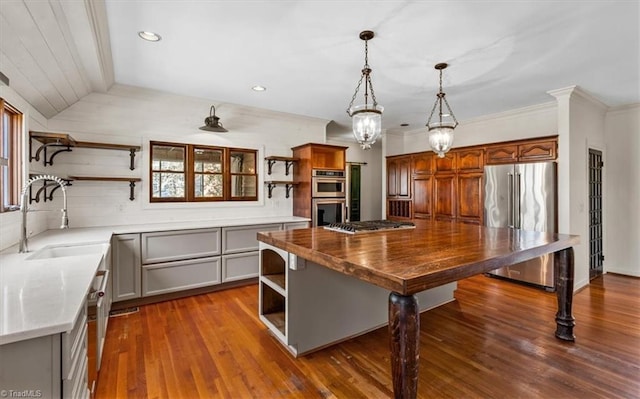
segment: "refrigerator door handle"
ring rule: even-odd
[[[522,229],[521,210],[521,174],[517,173],[515,176],[515,189],[516,191],[514,205],[515,211],[514,213],[515,217],[514,224],[517,228]]]
[[[507,211],[507,224],[509,228],[514,228],[514,176],[512,173],[508,173],[508,180]]]

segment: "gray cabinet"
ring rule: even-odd
[[[141,267],[140,244],[140,234],[125,234],[123,235],[115,235],[112,239],[112,253],[113,281],[112,290],[114,302],[138,298],[141,296]]]
[[[220,228],[213,228],[211,229],[200,229],[146,233],[141,234],[142,243],[142,264],[148,264],[166,262],[178,260],[190,259],[215,256],[220,255]]]
[[[87,310],[85,301],[71,331],[60,334],[55,334],[12,343],[0,346],[0,387],[4,396],[11,397],[25,396],[51,398],[89,398],[88,377],[87,334]]]
[[[217,228],[194,229],[115,235],[112,240],[112,293],[114,302],[182,291],[210,286],[222,283],[245,280],[258,277],[259,257],[257,232],[308,227],[309,222],[297,222],[234,226]]]
[[[218,284],[220,283],[220,256],[204,258],[178,261],[146,265],[142,266],[142,291],[143,297],[203,287]]]

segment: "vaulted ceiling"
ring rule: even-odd
[[[324,1],[230,1],[142,1],[0,0],[0,71],[10,78],[10,86],[46,117],[52,117],[92,91],[106,91],[114,82],[210,99],[223,121],[225,104],[239,104],[332,120],[336,133],[348,130],[349,119],[345,111],[355,90],[364,61],[364,42],[357,37],[361,30],[373,30],[376,36],[369,42],[369,59],[377,101],[384,106],[383,128],[412,130],[424,126],[437,91],[438,75],[433,66],[440,61],[451,64],[444,74],[444,90],[458,120],[551,101],[547,91],[577,84],[609,106],[640,102],[640,3],[636,1]],[[163,39],[155,43],[142,41],[136,34],[141,30],[158,32]],[[268,90],[260,93],[250,90],[253,85],[264,85]]]

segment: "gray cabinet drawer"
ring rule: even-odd
[[[275,224],[253,225],[247,226],[225,227],[222,231],[222,242],[223,254],[235,253],[253,251],[257,251],[258,249],[257,232],[268,231],[282,230],[282,223]]]
[[[142,267],[142,292],[143,296],[148,296],[191,289],[208,286],[220,283],[220,257],[212,257],[208,258],[197,259],[150,265],[146,265]]]
[[[165,262],[177,260],[191,259],[214,256],[220,254],[220,228],[215,228],[211,229],[201,229],[161,232],[142,233],[142,264],[149,264]]]
[[[256,251],[251,252],[227,255],[223,255],[222,260],[222,282],[241,280],[258,276],[259,266],[259,252]]]
[[[309,226],[309,222],[305,222],[307,221],[303,222],[295,222],[285,223],[284,225],[284,229],[287,230],[301,229],[308,228]]]

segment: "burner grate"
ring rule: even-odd
[[[415,228],[414,222],[405,222],[385,220],[374,220],[372,221],[349,222],[345,223],[332,223],[324,227],[327,229],[350,233],[373,231],[383,231],[397,229]]]

